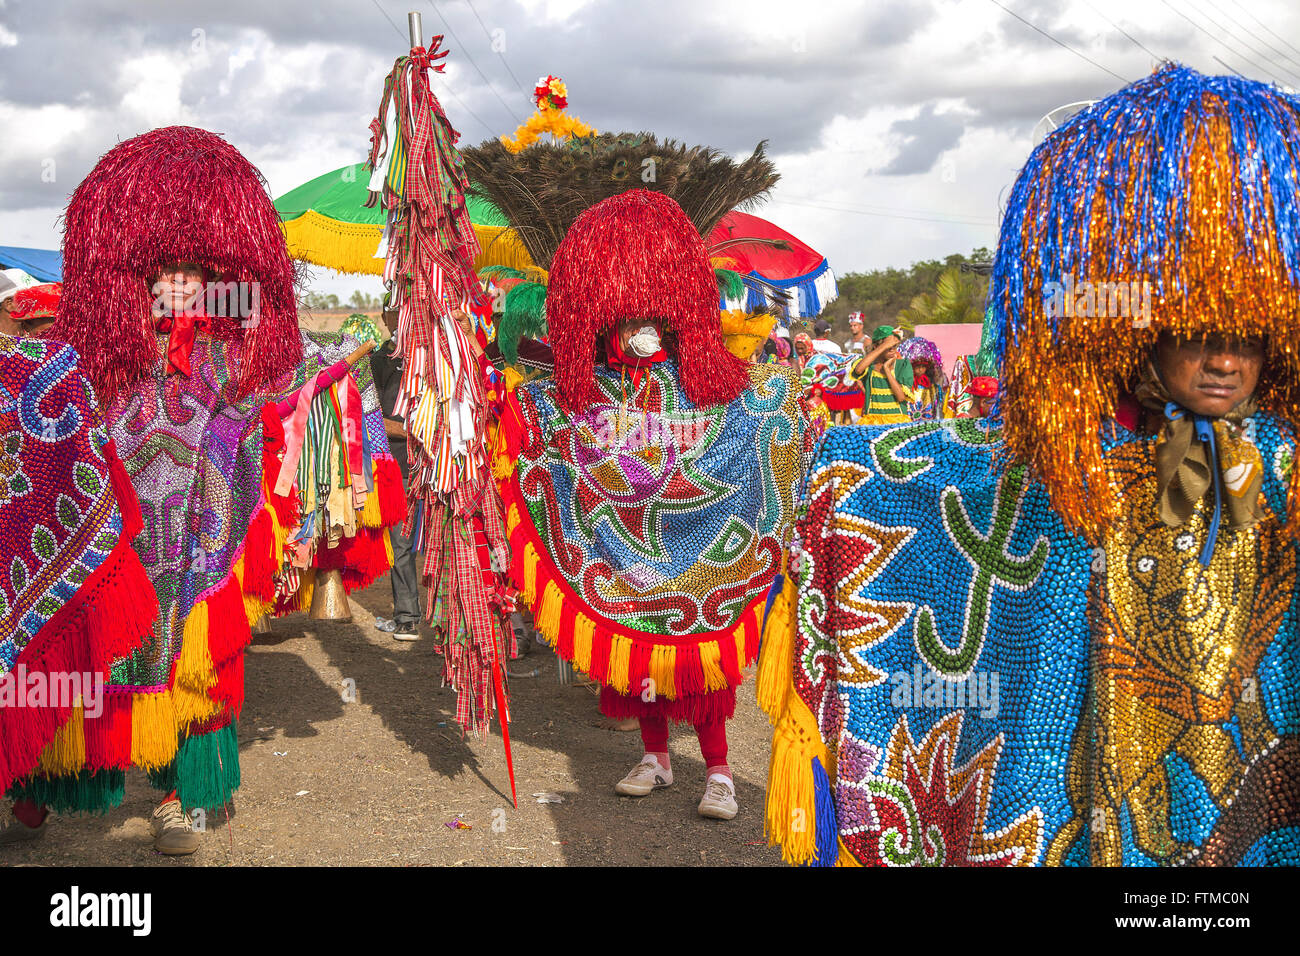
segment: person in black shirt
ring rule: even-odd
[[[402,534],[401,525],[395,525],[388,530],[393,551],[393,565],[390,577],[393,593],[393,620],[376,618],[376,628],[393,634],[398,641],[417,640],[420,617],[420,580],[417,561],[410,538]],[[392,310],[383,312],[383,319],[391,337],[371,353],[373,377],[378,392],[391,453],[398,464],[404,483],[409,479],[409,469],[405,426],[402,420],[394,418],[394,408],[403,372],[403,357],[397,353],[391,336],[397,326],[398,312]]]

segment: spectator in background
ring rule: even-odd
[[[819,318],[814,324],[814,335],[812,339],[812,346],[815,351],[827,353],[842,354],[840,347],[828,339],[831,329],[830,324],[824,319]]]
[[[0,303],[0,333],[29,338],[40,338],[56,318],[61,294],[61,283],[48,283],[15,290]]]
[[[410,538],[403,535],[401,524],[390,527],[389,533],[393,551],[393,565],[390,577],[393,593],[394,619],[376,618],[375,626],[380,630],[392,634],[397,641],[415,641],[418,637],[418,626],[421,618],[419,569]],[[385,310],[382,319],[390,334],[390,338],[371,353],[372,371],[383,414],[390,450],[400,469],[404,484],[410,479],[405,423],[393,416],[403,371],[403,357],[397,352],[391,336],[397,327],[399,313],[395,310]]]
[[[869,339],[865,334],[863,316],[861,312],[852,312],[848,318],[848,322],[851,335],[849,339],[844,342],[843,352],[847,354],[858,353],[865,355]]]

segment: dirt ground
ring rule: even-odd
[[[0,850],[0,865],[286,866],[301,865],[673,865],[780,866],[780,855],[763,838],[763,805],[771,727],[755,702],[752,679],[742,686],[728,736],[741,813],[727,822],[702,819],[695,810],[704,785],[704,766],[690,727],[675,728],[670,742],[675,784],[641,799],[618,797],[612,787],[641,755],[639,734],[606,729],[590,688],[559,685],[556,656],[542,645],[508,666],[511,674],[539,673],[511,681],[511,739],[520,806],[513,810],[500,732],[482,740],[460,736],[452,690],[439,686],[440,663],[429,639],[403,644],[373,628],[374,615],[391,616],[391,591],[387,576],[352,597],[352,622],[314,622],[299,614],[272,622],[273,633],[257,637],[246,658],[246,701],[239,727],[242,782],[228,820],[224,811],[208,815],[202,848],[190,858],[166,858],[153,850],[146,821],[157,797],[141,772],[129,773],[125,803],[106,817],[54,817],[42,839]],[[539,803],[536,794],[559,794],[560,803]],[[345,701],[346,680],[355,682],[355,700]],[[471,828],[454,830],[445,825],[457,817]]]

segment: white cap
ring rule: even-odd
[[[16,268],[0,270],[0,303],[6,301],[20,290],[42,284],[38,280],[23,270]]]

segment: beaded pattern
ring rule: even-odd
[[[261,496],[262,433],[260,415],[262,403],[293,393],[311,375],[343,358],[356,347],[356,340],[340,334],[302,332],[303,362],[259,394],[232,405],[227,403],[240,345],[200,336],[191,355],[192,376],[165,375],[161,363],[146,377],[121,394],[108,413],[109,428],[140,501],[145,527],[133,544],[157,592],[161,609],[152,636],[130,657],[114,662],[109,687],[121,691],[160,692],[166,689],[174,658],[180,652],[183,624],[202,594],[227,579]],[[361,362],[354,373],[362,397],[367,449],[389,451],[368,362]]]
[[[72,349],[57,342],[0,336],[0,527],[3,531],[5,561],[0,563],[0,677],[10,671],[28,642],[61,609],[116,547],[123,527],[102,450],[107,440],[100,414]]]
[[[835,810],[841,844],[860,862],[877,865],[1300,864],[1300,676],[1297,664],[1295,547],[1281,526],[1295,438],[1275,417],[1260,413],[1253,429],[1265,462],[1276,462],[1265,480],[1266,520],[1250,531],[1221,531],[1209,569],[1197,562],[1208,523],[1199,511],[1185,528],[1165,528],[1155,511],[1154,439],[1118,432],[1105,442],[1110,489],[1123,506],[1100,549],[1067,532],[1042,487],[1000,456],[1001,436],[974,419],[828,431],[814,463],[798,532],[799,598],[793,681],[836,761]]]
[[[583,415],[572,417],[558,409],[553,379],[543,379],[517,388],[525,435],[518,464],[519,483],[534,525],[552,560],[592,609],[625,627],[656,634],[683,635],[727,628],[770,585],[780,568],[783,536],[793,519],[791,493],[802,476],[807,429],[792,371],[775,366],[749,366],[752,386],[730,404],[699,409],[684,394],[675,363],[667,360],[651,368],[625,408],[620,376],[601,366],[594,377],[600,398]]]

